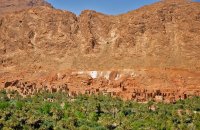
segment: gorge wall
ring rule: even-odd
[[[73,77],[73,81],[69,81],[74,87],[67,88],[68,91],[75,93],[80,93],[88,91],[102,91],[106,87],[105,91],[112,92],[119,92],[122,97],[131,96],[127,99],[136,99],[133,93],[138,93],[139,96],[143,95],[146,100],[160,96],[168,95],[167,99],[174,96],[181,95],[180,97],[188,97],[188,95],[199,95],[200,85],[200,2],[192,2],[185,0],[165,0],[124,14],[113,16],[104,14],[89,10],[83,11],[79,17],[70,12],[55,9],[49,4],[44,1],[36,0],[29,0],[13,4],[8,1],[1,1],[0,6],[0,77],[2,88],[8,87],[17,88],[26,87],[22,83],[29,82],[34,84],[41,83],[49,84],[48,88],[55,87],[59,88],[59,84],[53,84],[47,79],[51,78],[51,74],[57,74],[65,72],[69,79]],[[60,83],[68,84],[68,81],[55,79],[53,81]],[[116,72],[118,73],[114,79],[110,79],[110,74]],[[102,74],[104,76],[95,77],[96,73],[98,75]],[[147,96],[150,93],[155,96]]]

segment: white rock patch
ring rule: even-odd
[[[89,75],[94,79],[98,77],[98,72],[96,71],[91,71],[90,70]]]

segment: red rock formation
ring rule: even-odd
[[[125,14],[114,16],[110,16],[95,12],[96,11],[83,11],[79,17],[70,12],[49,8],[45,6],[41,7],[37,7],[7,15],[0,19],[0,66],[0,70],[7,71],[15,71],[17,67],[18,70],[37,71],[35,70],[53,71],[70,69],[81,70],[112,70],[142,68],[174,68],[199,70],[200,66],[199,42],[200,38],[199,32],[200,28],[200,22],[199,18],[200,10],[200,4],[193,2],[182,2],[159,2],[152,5],[143,7]]]

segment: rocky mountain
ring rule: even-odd
[[[46,6],[53,7],[50,4],[43,0],[0,0],[0,15],[2,15],[6,13],[18,11],[34,7],[39,6]]]
[[[0,39],[1,65],[8,68],[21,67],[24,71],[24,65],[29,67],[29,69],[38,66],[45,67],[49,67],[57,70],[62,68],[66,69],[97,70],[101,69],[105,70],[116,69],[130,69],[138,67],[153,67],[195,69],[199,69],[200,65],[200,48],[199,44],[200,38],[200,8],[200,4],[193,2],[186,2],[182,0],[173,2],[165,1],[159,2],[152,5],[143,7],[139,9],[117,16],[110,16],[93,11],[87,10],[82,12],[80,16],[77,16],[73,13],[46,7],[38,7],[10,14],[3,17],[0,21]]]
[[[38,76],[47,77],[52,73],[56,73],[65,72],[69,75],[69,71],[79,72],[93,70],[98,71],[98,73],[105,71],[119,71],[130,70],[128,76],[136,72],[136,77],[144,78],[139,80],[137,87],[144,83],[151,88],[156,88],[160,89],[164,86],[170,88],[176,88],[177,84],[174,84],[174,78],[181,82],[183,88],[187,88],[187,86],[192,85],[195,87],[195,92],[199,93],[200,65],[200,3],[183,0],[166,0],[128,12],[129,13],[113,16],[107,15],[89,10],[83,11],[79,17],[69,11],[58,10],[53,8],[43,1],[37,1],[36,5],[48,5],[46,6],[35,6],[26,10],[25,8],[35,5],[33,0],[23,3],[15,4],[17,9],[19,6],[21,11],[13,12],[14,8],[6,5],[12,5],[12,2],[1,0],[0,12],[12,11],[8,14],[3,14],[0,18],[0,74],[3,83],[10,78],[4,78],[7,76],[11,78],[16,77],[22,79],[25,77],[29,80],[37,79]]]

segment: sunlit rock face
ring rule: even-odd
[[[200,38],[199,32],[200,28],[200,4],[195,2],[183,2],[173,0],[175,2],[169,2],[163,1],[123,14],[115,16],[111,16],[89,10],[83,11],[79,17],[69,11],[57,10],[48,6],[34,6],[34,8],[25,9],[22,11],[10,13],[0,18],[0,71],[12,72],[13,71],[45,71],[70,70],[78,70],[82,71],[95,70],[119,70],[141,68],[170,68],[199,70],[200,66],[199,42]]]

